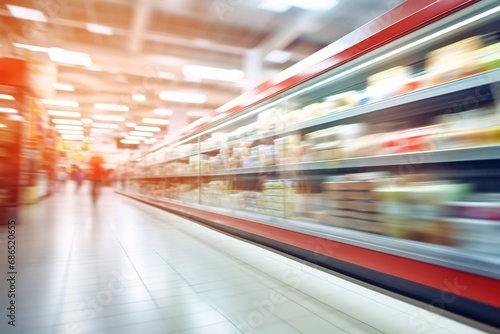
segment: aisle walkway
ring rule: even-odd
[[[7,308],[9,304],[7,279],[0,279],[1,302],[0,333],[60,334],[64,333],[127,334],[162,334],[166,333],[217,334],[250,333],[265,334],[410,333],[449,334],[484,333],[454,321],[349,282],[274,253],[116,194],[106,188],[99,203],[93,206],[87,189],[76,195],[70,185],[52,197],[23,209],[17,221],[16,235],[15,327],[8,325]],[[6,249],[7,227],[1,226],[0,267],[6,278],[8,270]]]

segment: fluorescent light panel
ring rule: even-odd
[[[60,130],[78,130],[82,131],[85,129],[81,126],[69,125],[56,125],[56,128]]]
[[[128,139],[133,140],[146,140],[147,138],[143,136],[127,136],[124,138]]]
[[[8,127],[4,124],[0,124],[0,128],[6,128]]]
[[[136,123],[130,122],[128,122],[124,125],[127,127],[136,127]]]
[[[76,135],[83,135],[84,133],[83,131],[73,130],[68,130],[60,129],[57,131],[61,134]]]
[[[66,134],[62,134],[61,137],[66,140],[76,140],[81,141],[79,140],[83,140],[86,138],[82,135],[76,135]]]
[[[52,122],[56,124],[76,125],[82,125],[82,122],[78,120],[74,120],[60,119],[53,119]]]
[[[169,120],[162,119],[150,118],[143,118],[142,121],[143,123],[148,124],[166,125],[169,124]]]
[[[91,128],[90,131],[92,133],[102,133],[109,134],[113,132],[113,129],[103,128]]]
[[[21,48],[36,52],[43,52],[48,53],[50,49],[51,48],[37,46],[33,45],[24,44],[20,43],[13,43],[14,46],[18,48]]]
[[[120,127],[116,124],[104,123],[94,123],[93,122],[92,127],[96,128],[111,129],[117,129]]]
[[[94,33],[106,35],[112,35],[113,33],[112,28],[110,28],[110,27],[97,24],[87,23],[86,26],[87,30]]]
[[[74,91],[74,86],[67,84],[66,84],[57,83],[53,85],[56,90],[67,91]]]
[[[133,136],[138,136],[149,137],[154,136],[154,133],[150,132],[134,131],[130,131],[129,134]]]
[[[155,114],[162,115],[172,115],[173,113],[173,111],[169,109],[155,109],[154,112]]]
[[[45,104],[58,106],[65,107],[78,107],[79,105],[80,104],[76,101],[70,100],[64,100],[46,99],[41,99],[42,103]]]
[[[82,116],[81,115],[79,112],[67,111],[52,110],[48,110],[47,113],[52,116],[65,117],[73,117],[77,118]]]
[[[105,115],[101,115],[96,114],[92,115],[92,118],[96,120],[107,121],[114,121],[121,122],[125,121],[125,118],[122,116]]]
[[[88,118],[83,118],[81,119],[82,123],[89,124],[93,122],[92,119]]]
[[[243,79],[244,75],[243,71],[234,69],[225,69],[213,67],[194,65],[187,65],[183,67],[182,72],[187,78],[196,78],[216,80],[223,81],[235,82],[239,81]]]
[[[158,127],[146,126],[137,126],[136,125],[135,130],[139,131],[143,131],[158,132],[162,130]]]
[[[95,109],[110,111],[118,111],[127,112],[129,111],[129,107],[125,105],[108,104],[100,103],[95,103],[94,106]]]
[[[146,101],[146,96],[144,94],[136,93],[132,95],[132,99],[137,102],[142,102]]]
[[[141,141],[137,140],[122,139],[119,141],[123,144],[140,144],[140,142]]]
[[[67,64],[72,65],[87,66],[87,67],[92,65],[92,60],[89,55],[84,53],[66,50],[61,48],[51,48],[49,51],[49,57],[53,62]]]
[[[30,8],[18,6],[8,4],[6,5],[12,16],[22,19],[40,22],[47,22],[47,21],[44,15],[41,11]]]
[[[282,64],[290,60],[291,58],[291,53],[287,51],[281,50],[274,50],[270,52],[265,56],[265,60],[271,62],[275,63]]]
[[[0,107],[0,113],[12,113],[16,114],[18,113],[17,109],[11,108]]]
[[[7,94],[0,94],[0,99],[9,100],[14,100],[16,99],[12,96]]]
[[[202,94],[192,93],[178,92],[174,91],[162,91],[160,94],[160,99],[163,100],[178,102],[194,103],[201,104],[205,102],[206,102],[207,98],[206,96]]]

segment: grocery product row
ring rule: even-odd
[[[254,179],[214,180],[203,183],[199,186],[194,182],[171,183],[167,181],[136,180],[127,182],[126,191],[159,199],[167,199],[202,205],[208,208],[222,208],[252,212],[257,214],[278,217],[306,223],[314,223],[380,234],[393,237],[449,246],[487,253],[496,254],[500,252],[498,241],[500,237],[500,193],[475,191],[474,184],[443,180],[438,180],[438,175],[426,174],[412,174],[401,176],[387,172],[371,172],[322,177],[319,192],[312,192],[312,186],[304,179]],[[245,183],[252,184],[251,189],[242,189]]]

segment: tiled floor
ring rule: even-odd
[[[363,333],[375,334],[386,333],[472,334],[482,332],[439,315],[376,292],[256,246],[230,237],[176,216],[113,193],[111,189],[106,189],[97,205],[93,205],[86,189],[75,195],[71,184],[52,197],[23,209],[17,218],[16,241],[16,327],[8,326],[7,309],[9,301],[7,279],[0,279],[1,302],[0,333],[40,333],[55,334],[70,333],[151,334],[174,333],[227,334],[238,333],[279,334],[305,333],[310,334]],[[1,226],[0,269],[7,277],[6,226]]]

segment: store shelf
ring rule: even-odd
[[[339,227],[308,221],[306,225],[301,221],[234,209],[228,209],[191,203],[170,199],[118,191],[118,193],[169,208],[169,204],[185,206],[187,211],[194,209],[229,217],[237,217],[244,220],[319,237],[386,253],[426,262],[459,270],[478,274],[500,280],[500,258],[482,253],[475,253],[455,248],[409,240],[401,239]]]

